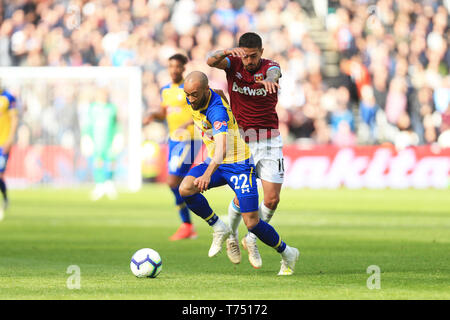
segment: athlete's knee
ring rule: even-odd
[[[179,179],[177,176],[173,176],[169,175],[168,179],[167,177],[167,182],[168,186],[172,189],[178,188],[180,184],[180,180]]]
[[[248,230],[250,230],[252,229],[258,224],[260,219],[257,211],[253,212],[251,212],[242,214],[244,222]]]
[[[187,176],[181,183],[179,187],[179,192],[182,197],[187,197],[195,194],[197,191],[193,183],[194,180],[193,180],[191,176]]]
[[[275,193],[270,195],[269,196],[264,198],[264,204],[267,208],[271,210],[275,210],[277,207],[280,201],[280,195]]]
[[[233,200],[234,204],[239,208],[240,208],[240,204],[238,198],[235,196]]]

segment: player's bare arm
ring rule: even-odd
[[[228,105],[229,103],[227,97],[226,97],[224,92],[222,91],[224,90],[217,89],[213,89],[213,91],[220,95],[225,101]]]
[[[155,112],[148,112],[144,117],[142,123],[143,125],[147,125],[156,119],[157,120],[163,120],[166,118],[167,112],[167,111],[165,107],[161,107],[160,110],[159,110]]]
[[[207,64],[212,67],[214,67],[220,69],[226,69],[228,64],[228,63],[225,59],[226,57],[232,55],[230,56],[241,57],[245,55],[244,49],[240,48],[233,48],[231,49],[219,50],[208,54],[207,59]]]
[[[194,185],[198,188],[200,192],[206,191],[209,185],[212,174],[214,173],[223,161],[224,157],[225,158],[227,146],[227,134],[220,133],[214,136],[214,139],[216,143],[215,146],[214,155],[211,159],[211,161],[203,175],[199,177],[194,180]]]
[[[177,128],[174,132],[175,136],[176,135],[182,136],[189,133],[187,130],[189,126],[194,124],[194,122],[191,118],[190,120],[184,123]]]
[[[266,90],[269,94],[274,93],[278,92],[277,91],[280,87],[278,83],[278,81],[281,76],[281,71],[279,68],[275,67],[270,69],[269,69],[266,74],[266,78],[264,80],[260,81],[254,81],[263,85]]]

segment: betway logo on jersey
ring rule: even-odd
[[[232,91],[236,92],[250,96],[265,96],[267,95],[267,91],[263,88],[254,89],[247,86],[241,87],[240,87],[235,83],[237,82],[233,82]]]

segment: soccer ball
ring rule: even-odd
[[[161,271],[162,267],[162,261],[159,253],[152,249],[148,248],[144,248],[139,250],[133,255],[131,259],[130,266],[132,272],[135,276],[140,278],[144,277],[156,278]]]

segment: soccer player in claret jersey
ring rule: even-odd
[[[7,163],[11,148],[13,144],[18,124],[18,113],[16,107],[16,101],[15,97],[5,90],[0,90],[0,190],[2,195],[3,201],[0,205],[0,221],[4,219],[4,214],[9,204],[7,192],[7,186],[4,178],[4,174],[6,170]]]
[[[280,200],[280,193],[284,177],[284,166],[282,148],[282,141],[278,127],[278,119],[276,108],[278,98],[277,94],[279,87],[278,80],[281,76],[281,69],[277,62],[262,58],[263,50],[260,35],[250,32],[242,35],[239,39],[238,47],[215,52],[208,55],[207,63],[209,66],[225,70],[228,84],[228,89],[232,111],[237,121],[242,134],[249,146],[255,162],[256,172],[262,183],[264,198],[259,207],[259,214],[262,220],[269,222],[273,215]],[[233,263],[239,263],[241,259],[237,232],[241,217],[242,210],[236,197],[229,203],[229,217],[230,225],[233,231],[227,242],[227,255]],[[255,268],[261,268],[262,260],[256,244],[256,235],[249,233],[242,240],[243,247],[248,251],[250,264]]]
[[[276,249],[282,255],[282,263],[279,275],[290,275],[294,273],[295,264],[300,254],[297,249],[286,245],[273,227],[259,218],[258,209],[258,189],[254,173],[255,169],[249,148],[240,135],[238,126],[231,110],[226,101],[220,95],[209,88],[208,79],[204,73],[198,71],[194,71],[186,77],[184,88],[187,99],[192,107],[194,124],[201,131],[203,140],[208,150],[208,158],[202,163],[192,168],[181,183],[179,190],[189,209],[202,218],[213,228],[213,241],[209,251],[209,257],[215,257],[221,250],[223,244],[231,233],[231,229],[212,210],[207,200],[202,194],[208,189],[228,184],[233,190],[239,201],[242,216],[246,226],[253,233],[264,243]]]
[[[194,130],[191,112],[191,109],[187,103],[185,94],[183,90],[184,84],[183,74],[188,60],[183,54],[175,54],[169,58],[168,65],[168,69],[172,82],[161,89],[161,95],[162,99],[160,111],[148,115],[144,118],[143,125],[150,123],[153,119],[166,120],[167,122],[169,131],[168,174],[167,182],[175,198],[175,203],[178,208],[179,215],[182,223],[175,233],[169,239],[173,241],[185,239],[193,239],[197,238],[197,233],[194,228],[190,215],[190,212],[179,193],[178,189],[181,182],[191,167],[198,153],[201,149],[202,143],[200,139],[194,139]]]

